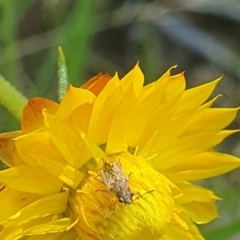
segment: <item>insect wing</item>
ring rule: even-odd
[[[100,174],[102,178],[103,183],[107,186],[108,189],[111,189],[113,182],[114,184],[114,179],[113,181],[111,173],[108,172],[103,170],[100,170]]]
[[[128,180],[128,178],[124,175],[122,166],[121,164],[113,163],[112,172],[113,175],[117,177],[116,178],[120,181],[120,179],[124,179]]]

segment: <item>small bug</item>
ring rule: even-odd
[[[108,162],[104,161],[103,163],[103,167],[99,171],[101,178],[97,177],[96,179],[100,182],[104,184],[105,184],[109,191],[110,191],[117,197],[119,202],[126,204],[131,204],[132,202],[132,198],[134,194],[130,189],[129,184],[128,185],[129,178],[124,175],[123,169],[121,164],[120,163],[112,162]]]

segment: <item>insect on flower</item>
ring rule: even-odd
[[[118,199],[119,202],[127,204],[131,204],[132,202],[132,198],[134,194],[130,189],[128,184],[129,178],[124,175],[123,169],[121,164],[120,163],[112,162],[108,162],[104,161],[103,163],[103,167],[99,170],[100,176],[101,177],[96,177],[97,180],[102,183],[105,184],[109,191],[113,193]]]

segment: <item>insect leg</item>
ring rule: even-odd
[[[105,215],[104,214],[104,219],[106,219],[110,214],[114,212],[115,208],[115,206],[110,212]]]
[[[104,184],[104,183],[101,177],[99,176],[101,175],[97,175],[96,177],[95,175],[95,179],[99,182],[103,184]]]

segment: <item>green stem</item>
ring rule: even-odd
[[[17,89],[8,82],[0,75],[0,104],[1,104],[6,107],[9,111],[14,116],[19,120],[21,119],[21,115],[23,108],[26,104],[28,100],[27,99],[27,98],[17,91]]]

